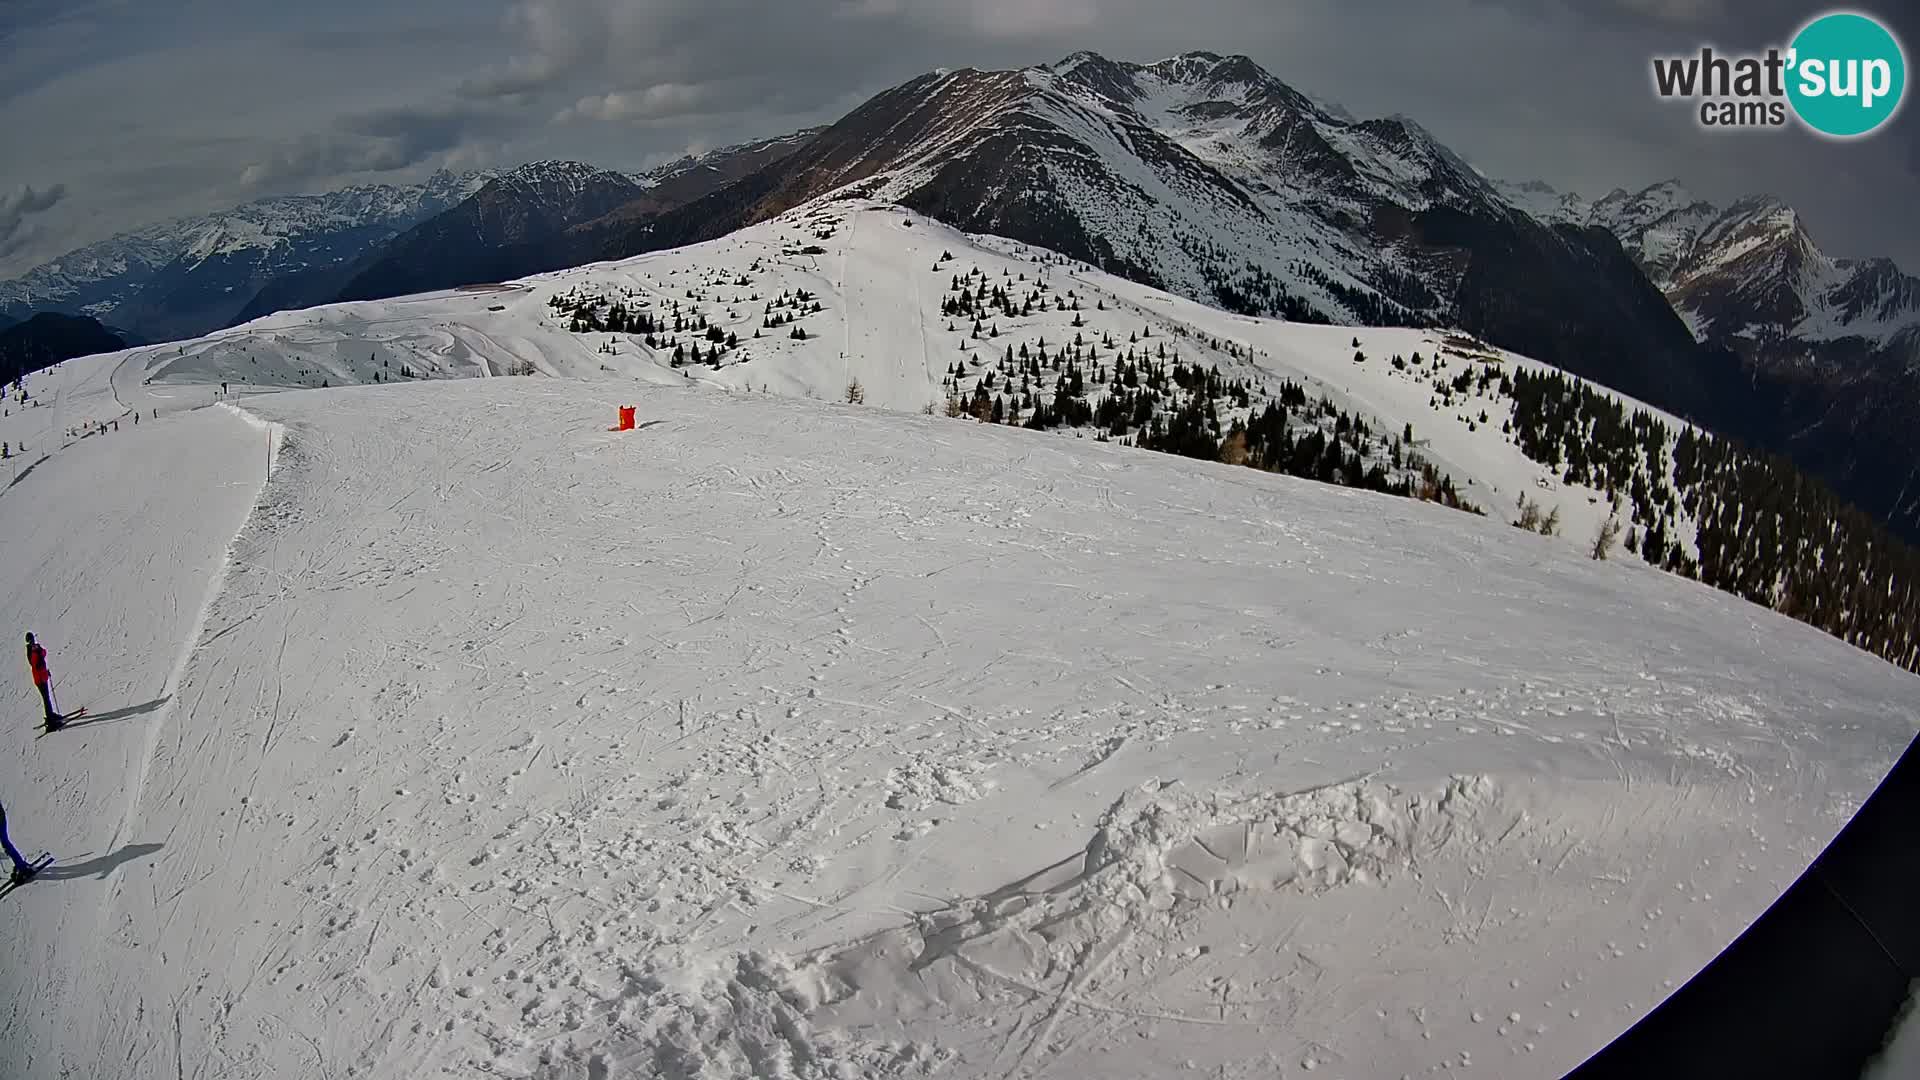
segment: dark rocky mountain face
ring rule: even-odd
[[[336,297],[340,300],[370,300],[500,280],[564,266],[569,256],[562,238],[570,225],[598,217],[639,197],[644,189],[631,177],[574,162],[539,162],[521,167],[495,179],[458,206],[411,229],[359,265]]]
[[[814,127],[776,138],[746,143],[678,160],[641,175],[646,190],[637,198],[599,218],[575,225],[569,231],[584,250],[594,248],[609,236],[709,194],[788,156],[824,129]]]
[[[254,317],[274,310],[336,300],[367,300],[511,279],[593,261],[605,237],[699,198],[795,151],[813,133],[800,133],[744,144],[677,161],[636,177],[569,162],[543,162],[521,167],[491,182],[464,203],[420,225],[337,275],[276,283],[248,306]]]
[[[1810,359],[1783,364],[1741,356],[1754,415],[1765,421],[1765,429],[1748,436],[1757,444],[1785,455],[1805,470],[1824,479],[1853,504],[1885,522],[1911,542],[1920,543],[1920,395],[1920,331],[1908,331],[1878,346],[1857,337],[1823,343]]]
[[[91,317],[45,312],[0,330],[0,382],[8,382],[68,359],[126,348],[129,343]]]
[[[1513,208],[1489,182],[1407,118],[1355,121],[1287,86],[1245,58],[1196,53],[1149,65],[1121,63],[1083,52],[1054,65],[1013,72],[963,71],[929,74],[878,95],[788,157],[735,184],[631,229],[596,254],[608,259],[712,238],[836,191],[888,199],[961,228],[1038,244],[1119,274],[1233,310],[1312,321],[1417,325],[1452,324],[1690,415],[1712,407],[1721,371],[1705,364],[1686,326],[1607,231],[1545,224]]]

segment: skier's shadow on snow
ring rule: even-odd
[[[7,490],[25,479],[40,464],[47,460],[50,455],[43,455],[31,464],[17,473],[7,485]]]
[[[98,714],[89,714],[79,719],[71,720],[62,725],[63,730],[127,719],[154,712],[167,703],[170,698],[164,696],[148,702]]]
[[[96,877],[103,880],[119,867],[129,862],[148,857],[160,850],[164,846],[157,843],[127,845],[116,852],[79,863],[66,864],[56,863],[45,868],[36,875],[36,880],[70,880],[88,877]]]

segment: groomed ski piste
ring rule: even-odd
[[[960,347],[940,316],[936,257],[1034,274],[1036,264],[890,211],[859,208],[837,224],[762,294],[806,287],[823,300],[805,342],[771,331],[719,369],[691,369],[539,319],[570,286],[771,266],[805,214],[705,246],[483,290],[285,314],[199,341],[72,361],[26,380],[36,406],[9,405],[0,438],[27,448],[0,499],[1,617],[45,643],[61,705],[91,714],[44,739],[24,660],[0,789],[16,844],[58,860],[0,910],[0,1075],[12,1077],[1014,1077],[1559,1075],[1614,1037],[1740,933],[1828,842],[1916,731],[1913,677],[1802,624],[1631,560],[1589,561],[1580,528],[1557,541],[1453,509],[1078,438],[921,414]],[[1309,377],[1397,427],[1428,391],[1350,356],[1420,335],[1244,321],[1075,268],[1077,282],[1252,347],[1251,368]],[[1497,437],[1422,414],[1437,461],[1505,499],[1538,479]],[[528,362],[544,376],[368,382],[382,357],[432,375],[497,374]],[[866,405],[834,403],[851,377],[869,389]],[[623,404],[639,406],[637,430],[607,430]],[[330,388],[272,392],[323,370]]]

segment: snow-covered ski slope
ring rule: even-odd
[[[1434,506],[1047,433],[703,387],[509,378],[262,394],[242,405],[282,435],[270,478],[264,430],[221,406],[170,414],[63,448],[0,497],[9,572],[0,617],[47,642],[62,698],[100,720],[34,741],[35,699],[22,671],[0,786],[16,841],[62,860],[0,909],[0,1075],[15,1077],[1233,1076],[1558,1075],[1621,1030],[1739,933],[1833,835],[1915,731],[1912,677],[1809,627],[1634,563],[1601,563],[1500,522]],[[105,356],[30,378],[100,386],[127,358]],[[132,382],[127,406],[204,390]],[[640,406],[639,430],[606,430],[620,403]]]
[[[975,385],[982,368],[1023,347],[1058,349],[1080,336],[1107,359],[1129,350],[1220,367],[1228,376],[1272,384],[1291,379],[1368,419],[1385,436],[1413,425],[1416,450],[1452,475],[1466,498],[1496,516],[1512,517],[1520,493],[1563,515],[1562,544],[1585,547],[1608,510],[1599,491],[1564,483],[1556,472],[1528,460],[1501,427],[1510,403],[1470,395],[1436,407],[1432,382],[1490,363],[1503,370],[1544,366],[1498,349],[1452,346],[1445,332],[1319,326],[1232,315],[998,238],[963,235],[915,213],[860,199],[823,199],[715,242],[493,286],[282,313],[195,341],[134,350],[129,357],[161,386],[231,380],[236,387],[337,386],[383,378],[505,375],[518,367],[552,375],[710,385],[840,401],[857,379],[869,406],[913,412],[946,404],[945,376],[958,362]],[[942,314],[955,280],[971,273],[967,288],[1002,287],[1018,298],[1044,283],[1046,302],[1018,318],[987,318],[976,340],[971,319]],[[676,310],[689,321],[683,333],[660,333],[651,349],[637,333],[573,332],[570,311],[592,300],[603,315],[613,302],[670,323]],[[714,348],[691,321],[697,314],[740,340],[719,365],[672,366],[674,346]],[[1681,542],[1691,544],[1691,522],[1681,513],[1674,522]],[[1425,364],[1396,370],[1390,359],[1418,354]],[[1079,309],[1056,309],[1071,296]],[[769,317],[794,320],[768,328]]]

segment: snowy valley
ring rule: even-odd
[[[1222,313],[1020,243],[966,235],[900,208],[849,198],[812,202],[726,239],[487,287],[282,313],[196,340],[83,358],[31,376],[0,417],[0,540],[16,561],[0,609],[48,643],[62,702],[90,715],[0,761],[14,839],[59,860],[0,910],[0,978],[13,984],[0,1070],[6,1076],[1013,1077],[1559,1075],[1613,1037],[1736,936],[1820,850],[1916,732],[1912,675],[1809,625],[1631,557],[1590,558],[1611,487],[1641,480],[1680,559],[1711,560],[1720,503],[1652,494],[1682,470],[1679,422],[1453,332],[1315,326]],[[1583,432],[1626,416],[1630,450],[1547,464],[1536,410],[1581,397]],[[1554,537],[1511,527],[1521,495],[1560,513]],[[1241,465],[1181,453],[1182,438],[1225,450],[1239,430]],[[635,430],[608,431],[619,405],[638,408]]]

